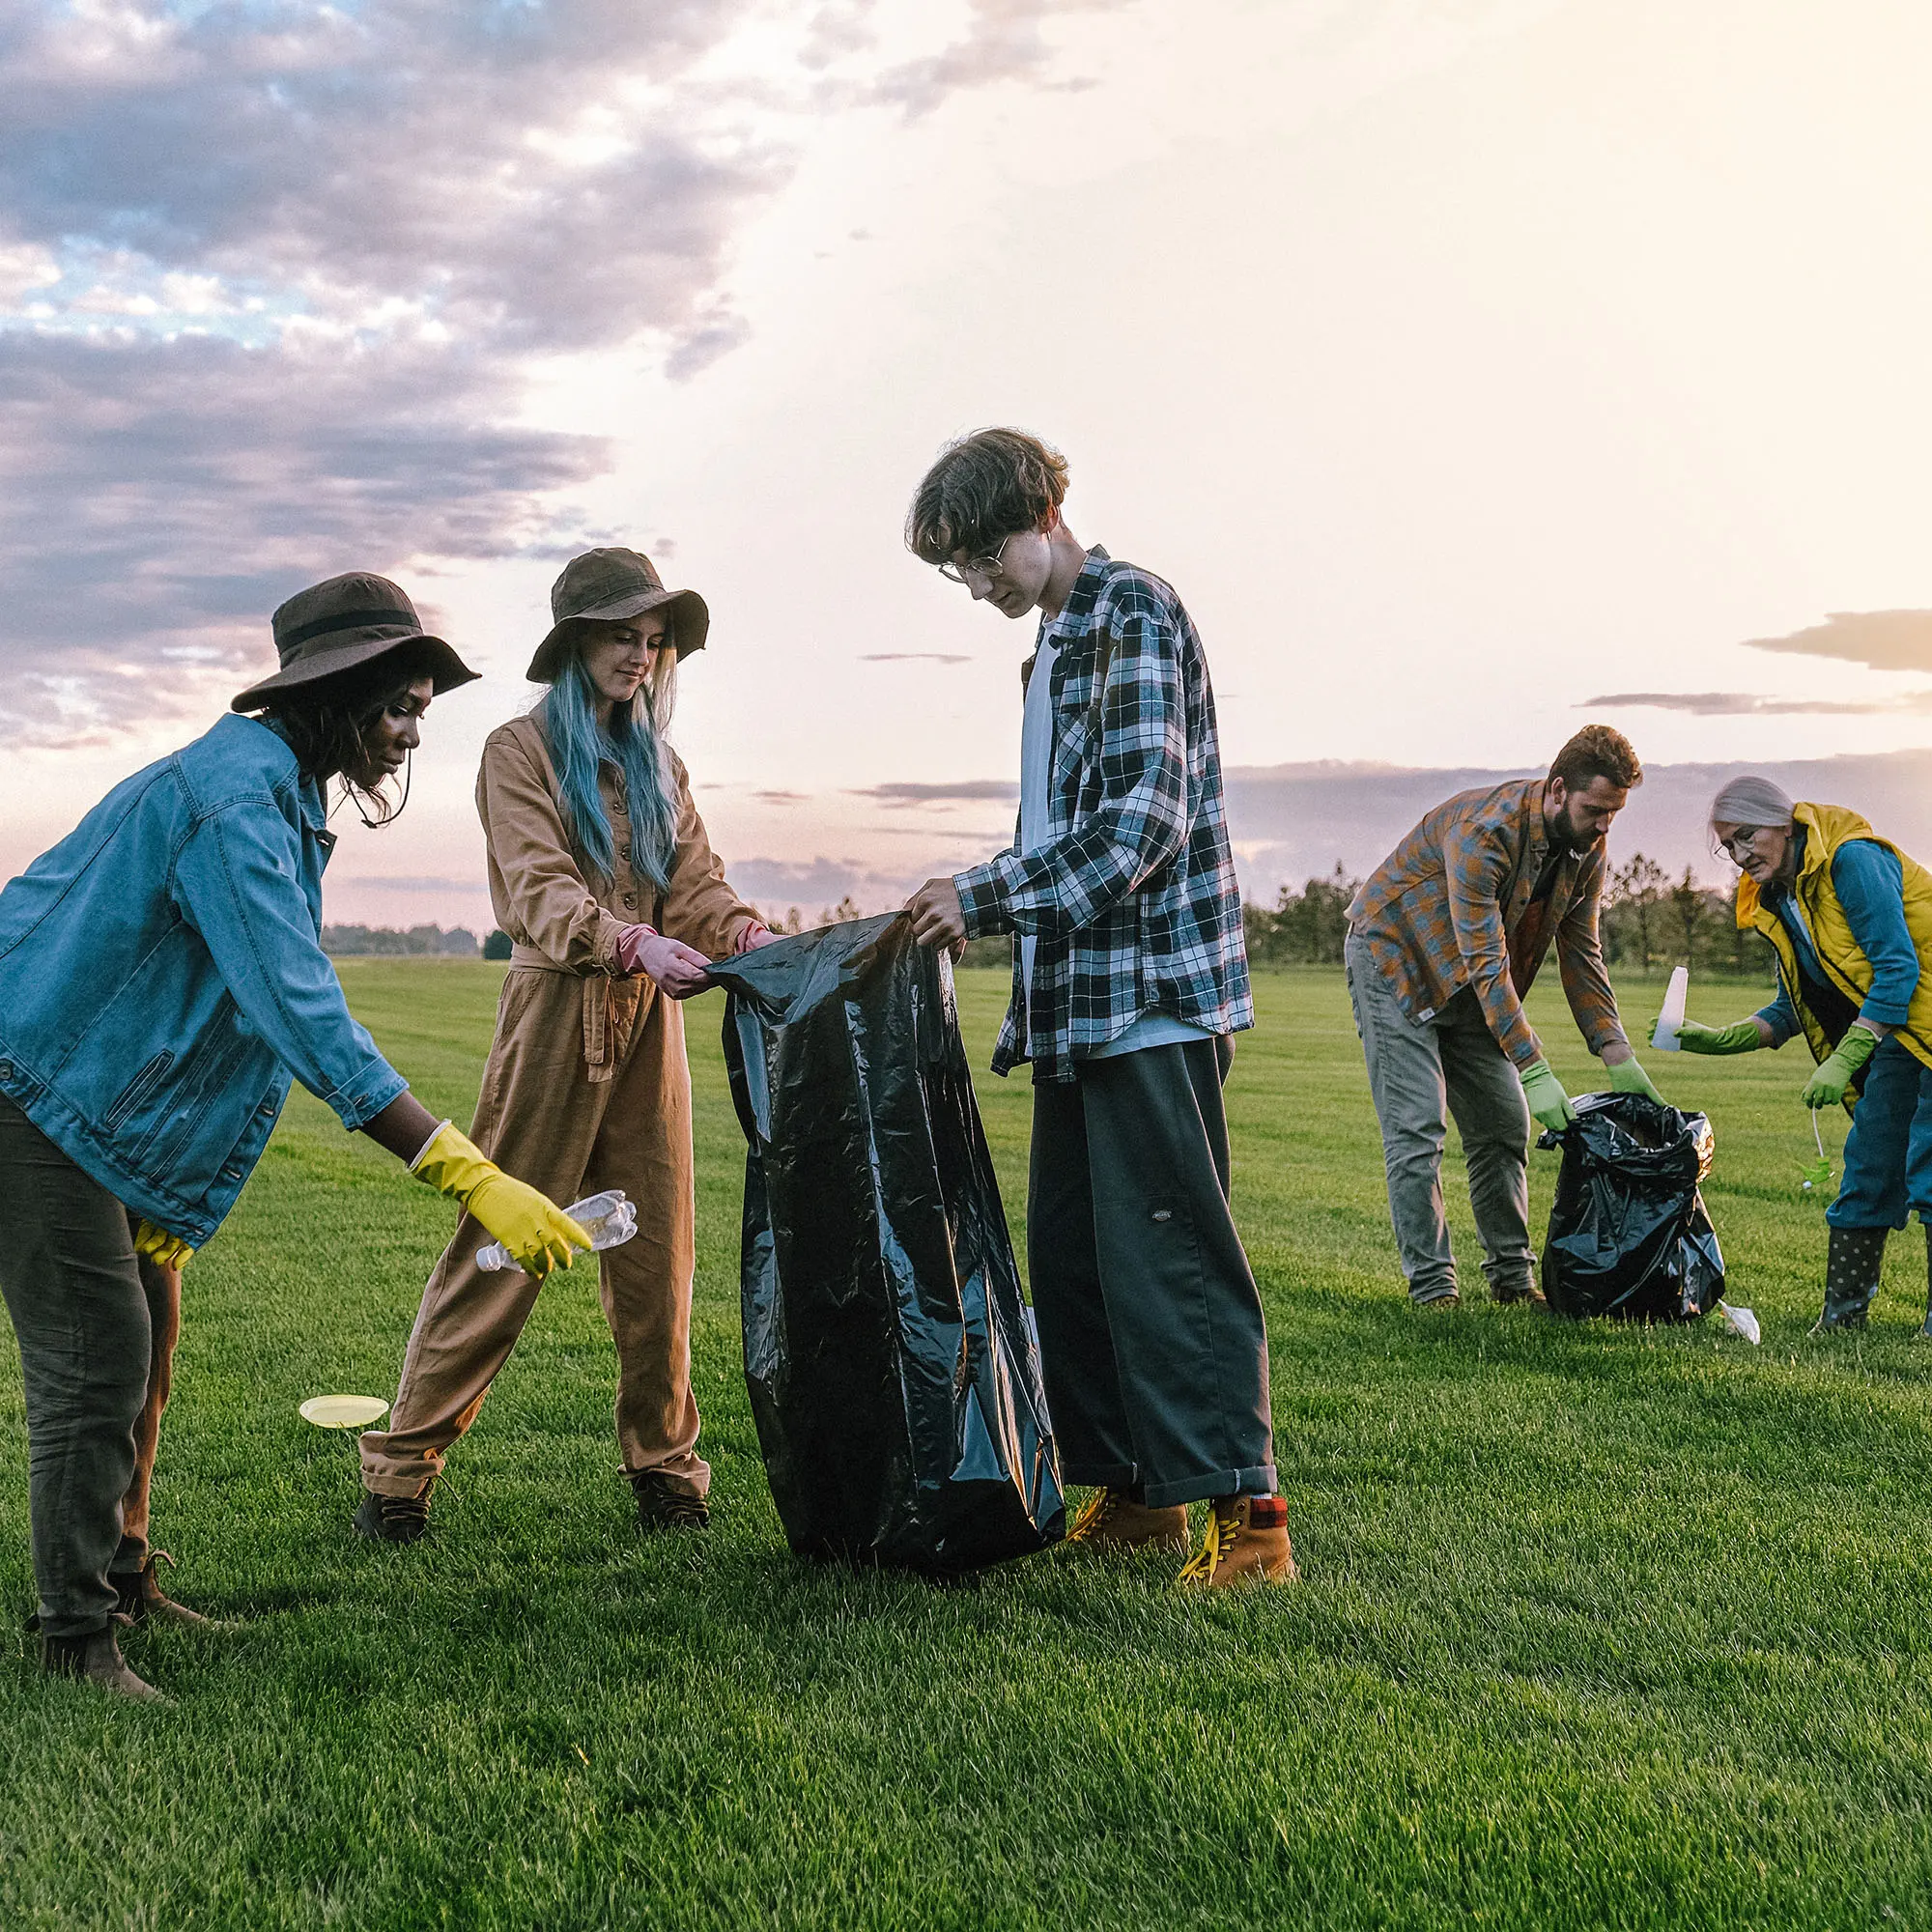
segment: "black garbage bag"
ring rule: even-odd
[[[1698,1187],[1711,1168],[1715,1141],[1708,1120],[1636,1094],[1597,1094],[1577,1099],[1577,1121],[1560,1133],[1545,1131],[1538,1146],[1562,1149],[1563,1156],[1543,1261],[1544,1291],[1552,1308],[1562,1315],[1670,1321],[1701,1319],[1717,1305],[1725,1282],[1724,1263]]]
[[[724,1039],[734,1100],[748,1140],[741,1283],[746,1378],[772,1492],[792,1549],[952,1575],[1036,1550],[1064,1535],[1064,1503],[1038,1357],[958,1029],[950,959],[915,943],[907,917],[897,914],[829,926],[712,965],[712,980],[729,989]]]

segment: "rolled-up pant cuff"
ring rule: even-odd
[[[1277,1475],[1275,1464],[1269,1463],[1227,1471],[1214,1472],[1167,1483],[1147,1483],[1146,1498],[1149,1508],[1165,1508],[1205,1499],[1237,1495],[1270,1495],[1276,1492]]]
[[[92,1635],[111,1628],[111,1616],[95,1613],[60,1616],[42,1609],[31,1625],[42,1636],[70,1638]]]
[[[362,1478],[365,1489],[375,1493],[396,1498],[415,1498],[423,1493],[432,1480],[441,1473],[442,1461],[440,1457],[431,1462],[427,1458],[418,1468],[400,1473],[385,1469],[373,1470],[365,1463],[362,1470]]]
[[[639,1477],[648,1475],[659,1479],[672,1493],[687,1496],[701,1501],[707,1499],[710,1484],[710,1471],[708,1465],[700,1464],[700,1475],[655,1466],[648,1466],[642,1469],[621,1468],[619,1473],[626,1482],[634,1484]]]

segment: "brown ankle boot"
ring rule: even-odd
[[[144,1567],[136,1573],[110,1573],[110,1580],[118,1591],[117,1612],[133,1624],[152,1622],[195,1630],[209,1634],[234,1631],[236,1624],[212,1619],[170,1599],[158,1583],[156,1564],[163,1559],[176,1568],[175,1560],[165,1549],[153,1551]]]
[[[1065,1539],[1094,1552],[1147,1548],[1185,1550],[1189,1545],[1186,1508],[1180,1504],[1157,1509],[1132,1498],[1124,1488],[1102,1487],[1089,1499]]]
[[[77,1635],[42,1635],[42,1667],[46,1674],[81,1679],[114,1694],[139,1701],[169,1703],[174,1701],[128,1668],[120,1654],[114,1624],[100,1631]]]
[[[1286,1504],[1279,1496],[1216,1498],[1203,1547],[1179,1575],[1181,1581],[1216,1588],[1253,1582],[1293,1582],[1298,1577],[1286,1525]]]

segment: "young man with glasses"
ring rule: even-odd
[[[1187,1504],[1211,1501],[1205,1544],[1180,1575],[1204,1585],[1293,1580],[1295,1573],[1274,1469],[1264,1316],[1229,1208],[1230,1164],[1222,1089],[1234,1033],[1253,1024],[1240,905],[1225,821],[1211,689],[1201,643],[1176,592],[1158,578],[1080,544],[1064,523],[1065,459],[1031,435],[996,428],[949,446],[919,487],[906,526],[912,551],[1011,620],[1038,612],[1037,649],[1024,668],[1021,800],[1016,842],[981,867],[927,881],[909,904],[919,939],[936,948],[985,935],[1016,934],[1013,995],[992,1064],[1000,1074],[1030,1059],[1036,1080],[1027,1243],[1045,1383],[1068,1481],[1095,1490],[1068,1536],[1089,1548],[1188,1548]]]

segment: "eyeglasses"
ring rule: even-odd
[[[967,583],[967,571],[984,580],[1003,576],[1003,555],[1005,548],[1018,532],[1009,532],[993,554],[969,558],[963,566],[957,566],[949,561],[940,563],[937,567],[940,574],[949,581],[963,585]]]
[[[1727,837],[1719,837],[1720,847],[1741,867],[1752,856],[1756,843],[1768,828],[1756,827],[1743,827]]]

